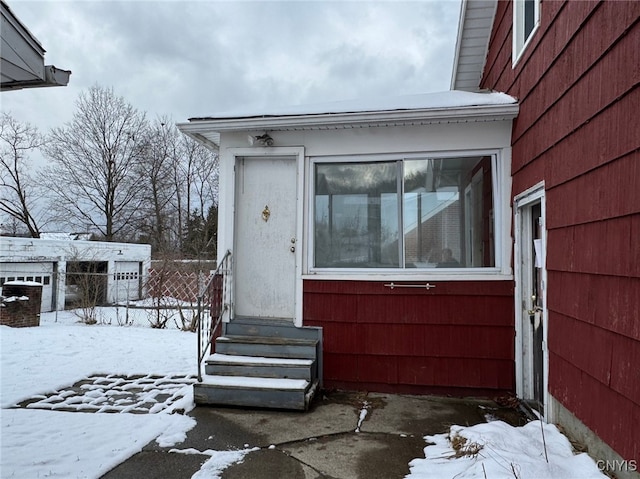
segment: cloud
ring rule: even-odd
[[[68,87],[2,93],[3,110],[11,110],[19,120],[33,123],[45,130],[70,120],[79,92],[95,84],[114,88],[115,92],[151,117],[168,115],[177,121],[233,109],[319,102],[382,95],[386,96],[444,90],[448,89],[460,1],[287,1],[103,1],[10,1],[10,7],[44,46],[46,63],[73,71]]]

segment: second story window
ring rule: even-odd
[[[539,24],[540,8],[540,0],[513,0],[513,65],[515,65],[521,56]]]

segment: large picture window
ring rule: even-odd
[[[474,268],[495,266],[493,211],[493,159],[489,156],[448,158],[417,158],[370,162],[314,162],[314,220],[313,263],[315,268],[423,268]]]

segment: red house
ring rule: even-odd
[[[220,113],[178,125],[182,131],[220,152],[219,251],[225,251],[222,332],[195,396],[197,402],[291,406],[282,388],[309,396],[317,386],[392,392],[495,396],[514,392],[548,421],[558,422],[591,442],[596,456],[638,460],[640,411],[640,248],[634,239],[640,231],[638,85],[640,58],[637,26],[640,2],[542,2],[538,0],[494,1],[463,1],[451,92],[256,111]],[[256,382],[233,379],[259,369],[264,372]],[[249,400],[268,390],[271,376],[280,376],[262,402]],[[291,371],[296,368],[309,369],[302,378]]]
[[[640,461],[640,337],[640,88],[640,1],[545,1],[537,0],[489,2],[470,0],[463,2],[452,88],[471,91],[494,90],[517,97],[521,109],[513,124],[511,168],[515,242],[516,391],[520,397],[537,400],[546,419],[563,425],[574,435],[583,439],[597,457],[616,457],[635,462],[614,472],[622,475]],[[539,237],[546,239],[546,264],[531,265],[529,242]]]

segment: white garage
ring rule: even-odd
[[[79,289],[87,289],[87,282],[97,304],[108,304],[144,298],[146,280],[150,265],[151,249],[150,245],[76,240],[17,238],[9,237],[0,237],[0,295],[2,283],[13,280],[34,281],[43,284],[42,311],[62,310]]]

